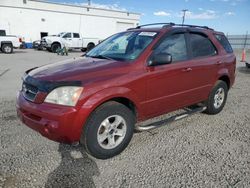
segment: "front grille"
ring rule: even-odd
[[[38,92],[38,88],[32,85],[25,82],[23,82],[22,89],[23,96],[28,100],[32,101],[33,102],[34,102],[36,95]]]

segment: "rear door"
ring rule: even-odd
[[[190,102],[197,102],[196,98],[197,99],[199,100],[203,100],[207,99],[212,87],[214,83],[213,82],[216,77],[217,71],[222,62],[221,63],[218,59],[218,51],[212,42],[208,37],[208,36],[201,32],[189,32],[187,35],[188,46],[189,46],[191,56],[192,60],[190,63],[192,68],[193,73],[193,85],[195,93],[194,92],[192,96],[194,100]]]
[[[72,44],[73,46],[72,47],[76,48],[80,48],[82,45],[82,39],[80,37],[79,33],[73,33]]]

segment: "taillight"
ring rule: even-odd
[[[19,38],[19,42],[22,43],[22,38]]]

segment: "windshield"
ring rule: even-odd
[[[66,33],[64,32],[62,32],[56,35],[59,37],[60,37],[64,34]]]
[[[113,59],[123,61],[136,59],[143,51],[153,40],[156,37],[157,33],[155,32],[149,32],[131,31],[129,32],[119,33],[112,36],[101,43],[93,49],[86,54],[87,57],[101,58],[106,59]]]

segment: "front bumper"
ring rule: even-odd
[[[41,43],[40,43],[42,47],[47,48],[51,48],[51,44],[48,44],[45,40],[41,40]]]
[[[73,107],[69,107],[45,103],[39,104],[27,101],[23,96],[20,91],[17,96],[17,100],[16,107],[18,116],[23,123],[32,129],[38,132],[42,135],[47,138],[58,142],[69,143],[74,143],[79,141],[80,139],[82,129],[85,119],[84,114],[81,114],[81,110],[78,110]]]

